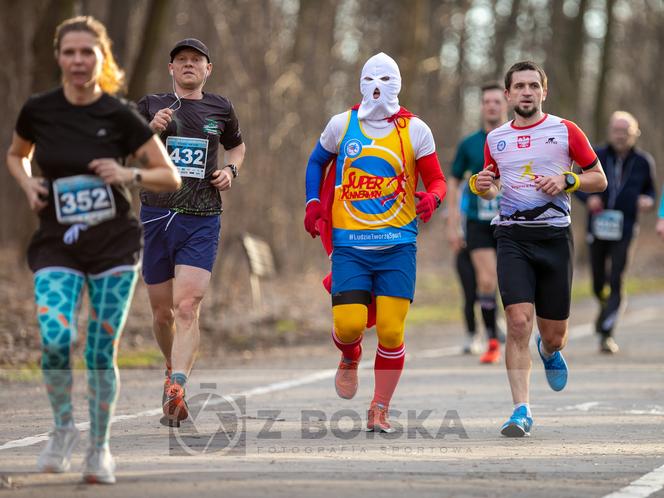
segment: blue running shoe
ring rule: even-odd
[[[551,388],[555,391],[559,391],[563,390],[567,383],[568,375],[568,368],[563,356],[560,351],[555,352],[547,359],[545,359],[540,351],[541,337],[537,336],[537,350],[543,362],[547,380]]]
[[[519,437],[530,436],[530,431],[533,424],[533,419],[527,415],[527,410],[525,405],[515,409],[509,420],[501,427],[501,434],[507,437]]]

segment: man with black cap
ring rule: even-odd
[[[229,190],[242,165],[245,149],[235,111],[230,101],[222,96],[203,92],[203,87],[213,70],[208,47],[197,39],[187,38],[177,43],[171,51],[168,67],[173,83],[173,92],[147,95],[138,102],[139,109],[154,131],[159,134],[182,178],[182,187],[175,193],[161,194],[141,191],[141,220],[146,234],[142,274],[147,285],[153,316],[153,331],[166,362],[166,376],[162,401],[164,413],[162,424],[176,426],[189,415],[184,398],[184,386],[191,371],[200,340],[198,316],[200,303],[208,286],[219,240],[222,206],[220,192]],[[223,145],[225,153],[222,167],[218,166],[219,143]]]

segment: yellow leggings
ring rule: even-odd
[[[404,339],[404,326],[410,303],[409,299],[387,296],[376,296],[376,302],[377,308],[376,327],[379,343],[383,346],[391,349],[400,346]],[[341,304],[332,307],[335,334],[339,340],[345,343],[352,343],[362,335],[366,327],[367,317],[367,307],[363,304]]]

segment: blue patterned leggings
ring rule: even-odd
[[[48,395],[53,411],[56,426],[61,427],[73,422],[71,397],[72,379],[71,347],[77,336],[77,316],[80,305],[84,284],[87,284],[91,307],[87,333],[85,356],[88,373],[88,390],[91,442],[98,447],[108,444],[110,423],[118,393],[119,381],[116,361],[117,347],[126,319],[137,277],[136,268],[125,266],[116,268],[97,275],[86,275],[75,270],[58,267],[45,268],[36,272],[34,277],[35,297],[42,342],[42,369]]]

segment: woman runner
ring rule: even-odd
[[[71,347],[77,336],[76,319],[84,285],[88,290],[91,305],[85,354],[87,367],[90,426],[90,445],[85,458],[83,478],[86,482],[115,483],[114,464],[109,448],[110,422],[118,392],[117,348],[135,285],[141,245],[141,228],[130,210],[129,184],[157,191],[172,191],[180,187],[180,178],[159,140],[133,108],[113,96],[123,85],[123,73],[115,63],[105,27],[92,17],[76,17],[65,21],[57,27],[54,41],[55,55],[62,74],[62,86],[29,99],[20,112],[7,156],[9,170],[24,191],[31,208],[39,214],[39,226],[30,243],[27,256],[34,278],[35,298],[42,343],[42,371],[56,426],[38,460],[38,469],[43,472],[66,472],[70,467],[71,454],[79,439],[79,432],[74,424],[71,399],[72,379]],[[123,167],[122,161],[131,154],[135,155],[144,169]],[[43,178],[32,177],[31,170],[32,155],[43,173]]]

